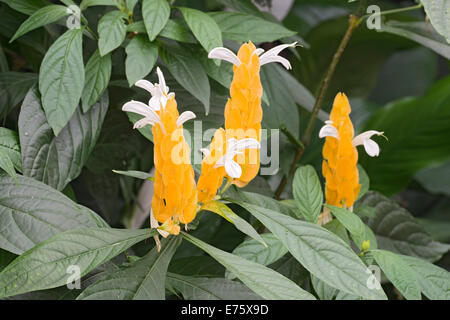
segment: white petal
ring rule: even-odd
[[[329,120],[327,120],[326,119],[325,124],[333,124],[333,121]]]
[[[230,177],[233,178],[240,178],[240,177],[242,174],[242,170],[239,164],[233,160],[229,160],[225,162],[225,170]]]
[[[181,126],[182,124],[191,119],[197,118],[196,117],[196,115],[191,111],[185,111],[179,116],[176,122],[177,127]]]
[[[159,226],[159,224],[155,217],[154,217],[152,209],[150,209],[150,224],[151,228],[158,228]],[[163,230],[157,229],[158,233],[165,238],[169,235],[169,232]]]
[[[355,146],[363,145],[365,141],[366,140],[370,139],[373,135],[383,135],[384,132],[379,132],[374,130],[370,130],[365,132],[364,132],[355,137],[352,142],[353,146],[357,147]]]
[[[155,110],[155,111],[159,111],[160,109],[160,100],[159,96],[153,96],[149,101],[149,106]]]
[[[201,148],[200,150],[204,156],[205,158],[209,156],[210,156],[211,152],[209,149],[205,148]]]
[[[234,144],[232,151],[231,149],[230,151],[237,153],[236,154],[240,151],[246,149],[251,149],[253,148],[260,149],[260,144],[256,139],[250,138],[247,138],[239,140]]]
[[[214,166],[214,168],[216,168],[221,167],[225,165],[227,159],[226,156],[223,156],[217,160]]]
[[[326,124],[320,129],[319,134],[319,138],[322,138],[330,136],[330,137],[334,137],[338,139],[339,139],[338,131],[337,130],[334,126],[330,124]]]
[[[366,139],[363,144],[365,149],[365,150],[369,156],[374,157],[379,155],[380,149],[377,143],[374,141],[370,139]]]
[[[295,47],[297,43],[298,42],[296,42],[289,44],[285,44],[277,46],[269,50],[260,56],[260,64],[261,66],[268,63],[273,62],[278,62],[282,63],[285,68],[290,69],[290,62],[283,58],[278,56],[279,53],[283,50],[289,47]],[[278,57],[280,58],[275,58]]]
[[[161,105],[164,110],[167,104],[168,99],[167,98],[165,95],[161,95],[159,101],[160,99],[160,105]]]
[[[230,50],[226,48],[222,47],[218,47],[211,50],[208,55],[208,58],[213,59],[213,58],[223,60],[231,63],[235,65],[235,66],[239,66],[241,63],[238,57]]]
[[[136,113],[148,117],[146,116],[150,116],[150,114],[151,108],[147,105],[141,102],[132,100],[123,105],[122,109],[123,111]]]
[[[261,66],[268,63],[274,62],[278,62],[280,63],[288,70],[292,69],[290,62],[285,58],[280,56],[274,55],[275,56],[270,56],[261,61]]]
[[[253,53],[254,54],[258,55],[258,56],[262,54],[265,50],[261,48],[257,48]]]
[[[155,93],[155,86],[150,82],[146,80],[140,80],[136,82],[135,85],[136,86],[146,90],[153,96]]]
[[[157,72],[159,81],[159,85],[162,91],[166,93],[167,95],[169,89],[166,85],[166,84],[163,73],[162,72],[158,66],[157,68]]]
[[[153,126],[155,123],[150,120],[149,118],[145,117],[141,119],[134,124],[133,129],[138,129],[150,124],[151,125]]]

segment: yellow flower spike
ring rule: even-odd
[[[250,138],[260,142],[261,138],[261,122],[263,114],[261,105],[262,89],[260,78],[260,67],[265,64],[272,62],[279,62],[287,69],[291,68],[290,64],[288,60],[278,55],[281,51],[288,47],[295,47],[296,43],[280,45],[264,53],[264,49],[257,49],[251,41],[241,46],[237,55],[228,49],[220,47],[212,50],[209,54],[209,58],[214,58],[224,60],[233,63],[234,76],[230,88],[230,97],[226,104],[224,113],[225,117],[225,128],[227,132],[227,140],[231,138],[238,140]],[[236,161],[241,168],[241,173],[239,177],[233,177],[229,176],[233,183],[239,187],[243,187],[249,183],[258,173],[260,165],[260,154],[249,148],[240,156],[238,156]]]
[[[378,144],[370,139],[373,135],[382,135],[382,132],[371,130],[354,137],[354,129],[350,117],[351,108],[347,96],[342,93],[338,93],[335,98],[330,115],[330,120],[326,121],[319,133],[320,138],[326,137],[322,153],[324,159],[322,165],[322,173],[326,180],[325,193],[326,203],[332,205],[340,207],[352,208],[360,190],[359,177],[357,166],[358,157],[357,146],[363,145],[369,156],[378,156],[380,150]]]
[[[182,131],[184,122],[195,117],[193,113],[188,111],[179,115],[174,94],[170,93],[161,70],[157,68],[159,83],[153,84],[145,80],[139,80],[136,85],[149,91],[152,96],[148,105],[135,101],[126,102],[121,110],[137,113],[145,117],[137,122],[134,128],[138,128],[151,124],[154,143],[154,162],[155,166],[154,189],[152,200],[152,227],[157,227],[159,221],[164,224],[158,228],[162,236],[167,236],[166,232],[177,235],[180,230],[179,223],[187,224],[193,220],[198,210],[197,199],[197,190],[194,178],[194,172],[190,162],[190,149],[184,138]]]

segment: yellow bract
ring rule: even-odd
[[[176,122],[179,116],[176,102],[173,96],[167,102],[166,106],[157,111],[165,130],[162,130],[161,125],[157,124],[153,126],[152,130],[154,141],[154,156],[155,172],[154,191],[152,201],[152,208],[154,216],[159,222],[164,223],[162,229],[174,234],[179,232],[178,222],[186,224],[193,220],[197,211],[197,192],[193,169],[190,163],[190,149],[186,142],[182,133],[182,126],[177,126]]]
[[[352,123],[349,116],[351,109],[349,102],[345,94],[339,92],[335,98],[330,116],[333,125],[337,130],[338,138],[330,136],[326,137],[325,143],[323,149],[323,155],[322,172],[326,180],[325,191],[326,203],[337,206],[351,208],[360,190],[358,168],[357,170],[358,153],[356,148],[353,144],[354,130]]]
[[[242,44],[237,55],[241,63],[239,66],[233,66],[234,74],[230,89],[230,96],[225,107],[225,128],[230,136],[239,140],[245,138],[252,138],[260,142],[261,138],[261,122],[263,114],[261,105],[262,89],[259,72],[260,72],[260,62],[258,54],[255,53],[256,48],[252,42]],[[242,167],[242,174],[240,178],[233,179],[233,183],[239,187],[243,187],[249,183],[258,173],[260,165],[260,159],[259,152],[254,149],[249,149],[244,151],[245,156],[237,157],[237,163]]]

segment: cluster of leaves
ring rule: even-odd
[[[299,167],[280,201],[272,199],[276,184],[289,170],[298,139],[316,100],[310,92],[315,92],[346,27],[347,16],[358,5],[337,0],[296,0],[283,24],[248,1],[228,0],[190,2],[159,0],[60,0],[0,0],[0,88],[1,94],[0,165],[0,225],[0,298],[22,299],[164,299],[167,295],[187,299],[387,299],[398,293],[407,299],[450,299],[450,275],[444,268],[431,264],[440,260],[449,251],[449,220],[442,214],[450,210],[448,178],[450,126],[450,77],[446,75],[450,56],[448,12],[433,4],[446,1],[421,1],[433,25],[427,25],[423,15],[401,13],[383,22],[381,32],[360,28],[356,31],[336,71],[327,101],[340,89],[350,95],[356,129],[369,128],[384,131],[390,141],[380,144],[382,151],[378,159],[362,157],[360,171],[361,193],[353,211],[326,205],[335,219],[322,227],[316,224],[323,207],[322,183],[316,172],[320,167],[322,142],[315,138],[306,151]],[[264,128],[283,128],[288,137],[280,136],[280,170],[276,176],[256,178],[244,191],[231,187],[221,200],[204,207],[186,233],[163,240],[160,253],[152,239],[157,231],[146,228],[151,194],[152,136],[147,127],[135,132],[130,128],[139,118],[119,111],[124,101],[149,99],[132,86],[140,78],[154,79],[151,70],[160,65],[181,110],[193,110],[202,122],[203,130],[220,127],[232,72],[232,65],[207,59],[208,51],[220,45],[236,49],[241,42],[250,40],[256,43],[297,40],[304,46],[289,53],[294,70],[290,73],[272,64],[262,67]],[[66,286],[69,266],[80,266],[81,289],[69,290]],[[383,270],[382,288],[367,267],[376,264]],[[386,1],[379,1],[380,8],[396,8]],[[397,199],[407,204],[414,215],[399,205]],[[323,121],[327,116],[325,112],[318,115]]]

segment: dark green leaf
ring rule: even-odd
[[[259,300],[261,298],[246,287],[246,286],[239,282],[221,278],[212,278],[192,277],[169,273],[167,279],[168,284],[183,296],[184,300]]]
[[[18,186],[14,180],[5,174],[0,174],[0,185],[2,192],[0,196],[0,247],[4,249],[17,254],[21,254],[43,241],[54,235],[67,230],[85,227],[109,227],[98,215],[87,208],[75,203],[58,191],[40,182],[30,178],[18,175]]]
[[[365,127],[367,129],[382,131],[389,140],[385,141],[379,140],[381,151],[379,157],[372,158],[367,156],[362,156],[360,161],[370,178],[371,188],[389,195],[397,192],[406,186],[415,173],[431,164],[435,165],[449,159],[448,142],[450,138],[450,81],[450,76],[435,84],[422,98],[404,99],[389,105],[378,112],[369,120]]]
[[[126,75],[130,86],[134,85],[138,80],[143,79],[149,74],[153,67],[157,59],[158,55],[158,48],[156,42],[149,42],[147,37],[143,35],[136,35],[130,42],[126,47],[126,51],[127,57],[125,62],[126,70]]]
[[[17,105],[22,101],[30,88],[37,83],[37,74],[32,73],[16,72],[2,72],[0,75],[0,118],[4,117]]]
[[[165,26],[169,18],[170,14],[170,6],[167,0],[143,0],[142,5],[142,13],[143,17],[149,40],[152,42]]]
[[[254,205],[239,202],[238,204],[247,210],[259,220],[276,236],[280,239],[289,251],[307,270],[320,279],[330,285],[343,291],[370,299],[386,299],[385,293],[381,290],[369,289],[366,284],[368,277],[368,269],[348,245],[338,237],[329,231],[314,224],[302,221],[296,220],[290,217],[268,209]]]
[[[23,35],[35,29],[51,23],[55,22],[64,17],[68,15],[71,11],[66,6],[53,4],[54,5],[49,5],[42,8],[33,13],[19,28],[11,39],[10,42],[11,42]]]
[[[290,30],[280,25],[255,16],[239,12],[233,12],[224,11],[211,13],[209,15],[215,20],[223,34],[224,38],[240,42],[245,42],[249,41],[258,42],[272,42],[276,40],[294,35],[296,32]]]
[[[97,141],[108,106],[108,98],[107,94],[84,115],[81,111],[81,107],[77,108],[73,116],[56,137],[46,119],[37,90],[32,88],[24,101],[19,118],[19,132],[22,151],[22,163],[24,175],[34,178],[47,184],[59,190],[63,190],[68,183],[79,175]]]
[[[148,229],[138,230],[130,230],[103,228],[85,228],[66,231],[56,235],[34,247],[17,258],[0,273],[0,297],[4,297],[32,291],[58,287],[67,283],[71,274],[68,270],[71,265],[79,267],[82,276],[111,259],[133,245],[154,235],[156,231]]]
[[[221,216],[225,219],[234,224],[237,229],[254,239],[261,243],[262,245],[267,246],[267,245],[262,238],[252,226],[245,220],[236,214],[227,206],[223,202],[215,201],[210,201],[202,205],[201,210],[205,210],[213,212]]]
[[[9,175],[14,178],[14,179],[17,183],[17,175],[15,170],[14,165],[12,161],[7,153],[1,149],[0,150],[0,169],[2,169]]]
[[[431,261],[439,260],[441,256],[450,249],[449,245],[433,241],[423,228],[413,217],[407,210],[401,207],[395,202],[377,192],[369,191],[360,201],[362,205],[374,207],[376,212],[375,217],[367,219],[367,224],[375,234],[379,248],[399,253],[419,257]]]
[[[48,123],[52,128],[56,136],[67,123],[72,116],[79,102],[83,90],[85,73],[84,69],[82,51],[82,29],[70,29],[57,39],[48,50],[42,62],[39,75],[39,88],[42,98],[42,103]]]
[[[220,28],[214,20],[204,12],[195,9],[182,7],[180,9],[186,22],[193,33],[204,49],[209,53],[213,49],[217,47],[222,47],[222,36]],[[220,60],[215,60],[216,64],[219,65]]]
[[[102,17],[99,22],[98,25],[99,42],[98,43],[100,55],[103,56],[112,51],[121,45],[125,38],[126,34],[126,26],[123,19],[127,18],[126,14],[118,10],[109,12]]]
[[[159,253],[156,246],[145,256],[130,265],[108,275],[87,288],[77,299],[82,300],[92,299],[111,300],[165,300],[165,282],[168,265],[173,255],[181,242],[181,237],[176,237],[172,236],[169,240],[162,242],[162,249]]]
[[[119,4],[118,0],[83,0],[80,5],[80,9],[83,10],[91,6],[118,6]]]
[[[167,66],[170,72],[175,79],[179,83],[196,98],[201,101],[205,108],[206,115],[209,113],[210,105],[210,88],[208,78],[200,63],[193,57],[186,52],[184,52],[180,49],[169,47],[161,51],[161,57]]]
[[[99,52],[99,50],[96,50],[87,63],[86,67],[85,78],[85,82],[83,90],[81,99],[82,103],[83,112],[88,112],[91,107],[96,103],[103,93],[107,87],[110,79],[112,66],[111,62],[111,58],[110,54],[107,54],[102,57]]]
[[[19,141],[19,135],[15,131],[5,128],[0,128],[0,151],[4,152],[11,160],[17,170],[21,172],[22,170],[21,149]]]
[[[320,182],[314,167],[308,165],[306,166],[301,166],[296,170],[293,182],[293,192],[296,203],[302,215],[305,217],[306,221],[313,223],[317,223],[318,218],[322,208],[323,202],[323,194]]]
[[[127,171],[113,170],[113,172],[119,174],[136,178],[144,180],[154,180],[154,177],[150,174],[146,172],[136,171],[133,170]]]
[[[31,15],[36,11],[40,9],[48,4],[45,0],[23,0],[19,1],[15,0],[0,0],[0,2],[6,3],[8,5],[15,10],[27,15]]]
[[[280,274],[266,267],[213,247],[190,235],[183,232],[182,236],[187,240],[200,248],[210,255],[225,267],[243,282],[246,286],[265,299],[303,300],[315,300],[314,296],[302,289],[293,282]]]
[[[399,256],[391,252],[383,250],[371,250],[370,252],[374,257],[377,263],[382,269],[386,276],[407,300],[421,300],[421,291],[417,280],[413,270],[409,267],[408,263]]]

